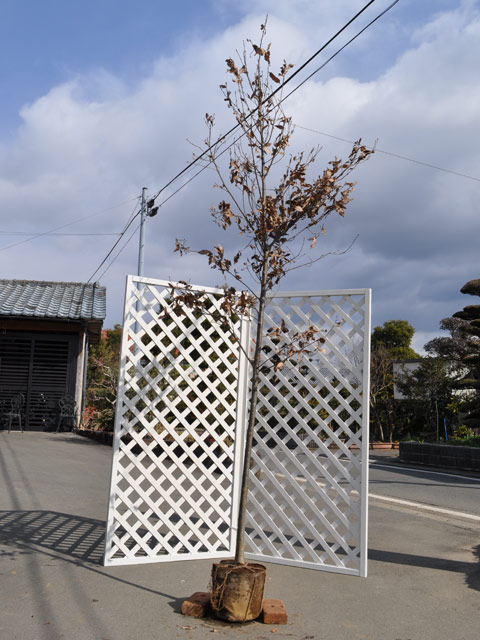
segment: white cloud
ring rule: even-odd
[[[72,227],[72,231],[118,232],[126,222],[143,185],[154,192],[184,167],[194,151],[188,140],[200,143],[204,136],[203,115],[216,112],[219,132],[227,130],[232,124],[217,86],[224,80],[224,62],[247,37],[257,38],[259,19],[269,12],[269,37],[278,63],[285,57],[298,65],[338,26],[348,18],[361,2],[326,3],[248,1],[242,21],[209,40],[185,39],[183,48],[158,58],[156,64],[135,85],[128,85],[102,70],[73,78],[21,109],[22,123],[14,139],[0,145],[0,207],[4,214],[2,229],[43,231],[99,211],[96,215]],[[480,228],[477,212],[478,183],[377,153],[355,176],[359,183],[345,220],[330,220],[325,250],[344,248],[357,233],[361,235],[349,255],[329,258],[287,282],[291,290],[299,280],[302,288],[373,287],[375,325],[391,318],[406,318],[423,333],[435,331],[439,320],[468,303],[457,291],[465,281],[477,276],[477,240]],[[476,137],[480,121],[476,60],[480,59],[480,19],[475,3],[464,2],[454,11],[444,12],[411,35],[413,42],[393,63],[366,81],[359,80],[355,65],[350,75],[343,61],[331,67],[343,75],[320,74],[286,101],[285,108],[299,125],[352,140],[360,136],[369,144],[378,138],[378,148],[480,177],[480,159]],[[167,203],[156,218],[147,222],[146,271],[150,276],[219,284],[218,274],[209,270],[198,256],[181,260],[171,254],[175,237],[188,237],[197,247],[217,238],[217,230],[208,221],[208,208],[220,195],[211,189],[215,177],[207,170]],[[2,277],[87,280],[113,243],[113,237],[77,239],[56,237],[0,252]],[[136,270],[136,237],[102,280],[108,287],[109,311],[108,324],[119,321],[124,275]],[[296,138],[300,147],[323,146],[322,162],[334,155],[347,155],[350,145],[298,128]],[[375,50],[376,40],[370,32],[355,50],[358,65]],[[163,193],[160,202],[180,185],[176,184]],[[13,243],[11,237],[1,237],[1,246]],[[218,0],[225,10],[232,4]],[[392,29],[393,17],[384,28]]]

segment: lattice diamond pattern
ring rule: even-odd
[[[234,452],[237,410],[240,323],[231,330],[218,324],[213,317],[218,305],[218,292],[209,289],[210,314],[201,316],[188,309],[182,315],[171,312],[173,299],[169,283],[128,277],[119,390],[115,432],[115,443],[105,563],[113,564],[182,559],[186,557],[221,557],[232,553],[232,521],[235,511]]]
[[[368,408],[363,401],[368,375],[368,351],[365,339],[369,334],[369,300],[363,291],[323,295],[282,294],[271,298],[266,313],[266,336],[282,322],[292,333],[314,326],[322,340],[311,344],[308,352],[299,358],[293,357],[277,372],[273,372],[271,356],[279,346],[278,338],[266,339],[257,413],[257,427],[250,478],[247,547],[249,557],[341,572],[366,575],[366,469],[368,453]]]
[[[107,565],[207,557],[227,557],[232,555],[241,464],[248,368],[240,346],[249,351],[247,319],[241,319],[233,332],[215,323],[213,315],[163,313],[171,309],[172,291],[168,282],[129,277],[127,289],[105,561]],[[368,348],[370,299],[368,291],[279,294],[268,301],[265,332],[283,324],[294,333],[313,325],[321,338],[298,360],[293,358],[275,373],[270,359],[279,342],[267,337],[260,387],[247,520],[247,557],[366,576],[366,527],[368,448],[368,386]],[[218,307],[218,290],[208,289],[212,313]]]

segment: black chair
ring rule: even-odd
[[[21,412],[25,399],[22,393],[18,393],[12,398],[10,402],[11,406],[10,410],[3,415],[8,418],[8,432],[10,435],[13,419],[17,418],[20,429],[23,434],[24,428],[22,424]]]
[[[76,428],[77,414],[77,403],[75,399],[68,394],[59,399],[58,403],[60,410],[57,424],[56,433],[58,433],[60,429],[63,425],[66,420],[72,422],[72,431]]]

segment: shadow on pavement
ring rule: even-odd
[[[388,551],[369,549],[368,556],[370,560],[420,567],[465,574],[465,580],[468,587],[480,591],[480,563],[464,562],[446,559]],[[473,550],[474,555],[480,558],[480,545]]]
[[[94,446],[99,444],[92,440],[82,437],[76,435],[68,432],[59,432],[58,434],[54,433],[48,434],[53,436],[53,440],[60,442],[68,442],[69,445],[77,445],[77,444]]]
[[[480,591],[480,545],[473,548],[473,554],[478,560],[476,565],[476,569],[467,575],[466,580],[467,585],[471,588]]]
[[[180,612],[181,604],[185,598],[178,598],[174,596],[113,575],[102,564],[104,547],[105,523],[94,519],[57,512],[36,510],[23,511],[9,510],[0,512],[0,544],[6,545],[7,549],[0,549],[0,558],[39,553],[58,558],[99,574],[104,577],[169,599],[169,604],[175,612]]]
[[[37,545],[55,552],[59,552],[80,560],[98,564],[102,564],[105,530],[105,524],[97,520],[49,511],[15,511],[0,511],[0,540],[8,545],[14,545],[19,543]]]

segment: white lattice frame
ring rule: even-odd
[[[355,549],[348,551],[345,544],[315,506],[310,506],[332,535],[351,561],[355,562],[356,566],[352,568],[346,567],[327,546],[325,550],[333,562],[319,563],[313,560],[309,562],[297,554],[297,558],[287,558],[272,554],[261,554],[246,552],[246,557],[252,560],[278,563],[366,577],[367,571],[368,493],[368,442],[369,420],[369,382],[371,310],[371,290],[314,291],[284,292],[271,295],[271,299],[338,297],[360,296],[364,298],[363,325],[360,329],[339,305],[333,305],[335,309],[344,320],[348,320],[363,338],[362,343],[362,372],[353,370],[361,381],[361,408],[351,414],[348,424],[344,424],[344,428],[349,434],[349,439],[361,449],[360,474],[358,479],[350,478],[350,487],[359,498],[358,510],[360,514],[359,535],[359,543]],[[311,536],[315,537],[316,531],[305,518],[289,494],[278,481],[277,487],[286,503],[290,506]],[[294,465],[298,473],[306,475],[305,482],[321,496],[324,491],[314,477],[307,473],[298,461],[293,457],[288,461]],[[323,474],[337,493],[350,507],[355,507],[343,487],[324,469]],[[339,403],[338,412],[347,407],[351,413],[351,408],[336,389],[325,379],[323,383],[330,391],[332,395],[325,400],[325,408],[333,396]],[[251,471],[249,499],[250,506],[255,507],[255,489],[266,494],[267,492],[261,481],[257,480],[255,474]],[[272,529],[292,555],[296,554],[290,542],[270,518],[266,517]],[[254,463],[270,482],[275,482],[275,475],[254,452]],[[296,449],[308,456],[309,452],[304,443],[290,429],[288,437],[296,442]],[[349,430],[348,426],[354,419],[358,419],[361,410],[361,439]],[[297,395],[296,400],[311,418],[318,419],[317,415],[303,398]],[[329,461],[337,463],[338,459],[321,440],[318,445]],[[344,443],[332,433],[331,440],[344,455],[349,453]],[[253,532],[262,538],[266,548],[273,550],[273,546],[266,536],[257,529]],[[330,508],[335,512],[340,521],[345,521],[345,515],[331,503]],[[273,391],[273,386],[266,376],[261,375],[261,383]],[[290,410],[287,399],[277,395],[277,399],[284,408]],[[348,364],[343,355],[334,345],[330,345],[338,358]],[[268,436],[281,444],[281,438],[271,429]],[[295,390],[288,380],[282,379],[282,386],[290,387],[289,391],[294,394]],[[301,310],[295,307],[306,326],[311,318],[302,314]],[[261,450],[271,459],[276,458],[267,446]],[[303,428],[313,439],[314,435],[303,418]],[[266,418],[256,414],[260,425],[267,427]],[[276,309],[282,319],[288,324],[289,318]],[[271,502],[269,506],[280,513],[280,508]],[[290,489],[295,488],[295,478],[291,477]],[[298,541],[302,539],[302,533],[298,531]],[[307,366],[312,366],[307,359]],[[349,390],[354,390],[344,383]],[[289,426],[282,424],[287,430]],[[323,320],[329,321],[324,315]],[[321,310],[315,309],[322,315]]]
[[[119,480],[133,470],[133,463],[123,470],[119,462],[122,409],[126,407],[133,410],[134,408],[126,395],[121,381],[127,378],[127,355],[130,364],[139,362],[143,354],[144,345],[136,337],[139,325],[145,332],[149,329],[136,311],[141,298],[135,288],[134,283],[154,287],[149,292],[155,292],[155,287],[159,286],[167,290],[172,286],[170,282],[128,275],[125,296],[125,306],[119,374],[119,391],[117,401],[111,480],[104,561],[104,565],[116,565],[160,561],[176,561],[190,559],[231,557],[234,551],[236,540],[236,525],[238,510],[239,483],[241,476],[241,461],[243,457],[243,431],[245,422],[246,364],[244,358],[239,358],[238,373],[222,352],[215,351],[229,371],[234,373],[238,379],[236,392],[238,409],[235,413],[234,427],[230,429],[225,425],[225,431],[230,431],[234,444],[234,452],[232,470],[228,471],[222,464],[221,460],[216,462],[227,476],[231,472],[232,478],[229,497],[231,504],[228,530],[224,536],[219,535],[225,542],[228,547],[226,551],[213,553],[203,552],[175,553],[173,549],[167,556],[157,557],[148,554],[148,548],[142,547],[148,555],[141,557],[132,555],[132,551],[115,538],[115,533],[119,526],[126,524],[116,506],[116,495],[128,502],[118,485]],[[130,506],[136,512],[140,523],[154,532],[155,530],[148,518],[154,515],[160,518],[159,526],[168,524],[164,515],[155,511],[155,504],[149,502],[148,493],[142,492],[144,500],[149,507],[147,514],[135,510],[135,503]],[[240,318],[238,330],[240,343],[239,350],[248,348],[248,336],[249,326],[246,318]],[[210,474],[213,488],[225,497],[225,488],[221,486],[218,480]],[[144,449],[143,437],[130,431],[133,443]],[[159,463],[165,460],[179,442],[175,441],[159,458]],[[151,450],[157,444],[166,445],[153,430],[149,434],[153,439]],[[113,539],[118,550],[124,552],[124,558],[113,557],[111,553]],[[135,531],[130,529],[131,536],[137,543],[134,552],[144,545]],[[195,287],[208,294],[221,294],[222,290],[205,287]],[[191,472],[177,458],[176,462],[182,472],[192,478]],[[177,384],[175,390],[179,397],[188,402],[186,395]],[[182,336],[176,337],[170,332],[171,345],[179,344]],[[158,348],[163,349],[162,342],[150,335]],[[139,413],[135,410],[137,417],[140,417],[151,409],[146,407]],[[196,534],[200,539],[207,540],[197,526]],[[140,492],[140,488],[130,476],[132,486]],[[149,470],[142,469],[143,476],[149,476]],[[194,435],[193,430],[186,426],[187,433]],[[198,469],[207,472],[200,461]],[[190,404],[189,409],[195,413],[196,407]],[[187,310],[187,316],[193,319],[192,312]],[[156,302],[161,303],[161,297],[157,295]],[[138,392],[138,386],[132,383],[132,387]],[[175,480],[170,473],[171,482],[175,485]],[[204,378],[207,387],[211,386],[208,380]],[[213,429],[205,428],[213,436]],[[188,376],[183,375],[183,380],[188,382]],[[153,488],[155,479],[150,475]],[[168,353],[163,352],[163,356],[169,358]],[[222,441],[215,442],[221,447]],[[175,406],[170,409],[175,413]],[[200,441],[200,447],[205,445]]]
[[[368,409],[370,313],[370,290],[343,290],[342,291],[290,292],[275,294],[274,298],[365,295],[362,391],[364,397],[362,416],[362,436],[361,478],[360,485],[353,485],[360,495],[361,530],[360,551],[360,566],[358,570],[337,566],[334,563],[323,567],[314,562],[309,562],[302,558],[295,560],[260,556],[253,554],[247,554],[251,559],[265,560],[298,566],[305,566],[365,576],[366,572],[368,513],[367,509],[368,465]],[[232,555],[236,537],[235,529],[238,503],[238,484],[241,474],[241,461],[243,457],[243,430],[246,420],[246,415],[248,384],[246,358],[240,358],[238,365],[237,407],[235,425],[235,449],[232,486],[232,509],[230,521],[230,542],[229,549],[222,553],[214,553],[211,557],[220,558]],[[106,553],[114,531],[112,518],[115,508],[113,490],[114,476],[118,469],[115,462],[119,449],[119,438],[115,439],[106,546],[105,564],[122,564],[170,560],[205,558],[205,553],[172,554],[160,559],[151,556],[131,558],[130,549],[124,548],[125,558],[112,560]],[[147,285],[160,285],[167,287],[170,283],[144,278],[140,280],[135,277],[129,276],[127,283],[122,353],[129,349],[128,337],[131,324],[138,321],[142,324],[142,318],[135,320],[133,311],[138,302],[128,297],[128,291],[134,280]],[[248,349],[249,342],[248,335],[249,323],[243,318],[241,331],[243,348]],[[329,477],[330,484],[336,488],[339,496],[345,493],[341,486],[336,483],[334,477]],[[322,490],[311,476],[305,480],[321,494]],[[141,356],[142,342],[134,341],[140,352],[132,357],[138,361]],[[310,406],[300,398],[300,405],[313,417]],[[121,364],[119,380],[125,376],[125,358]],[[197,289],[210,293],[219,293],[216,289],[198,287]],[[331,390],[342,406],[343,400],[333,387]],[[333,434],[332,438],[340,448],[345,446]],[[333,455],[325,445],[324,452],[331,460]],[[138,514],[144,525],[148,525],[148,518]],[[120,415],[117,410],[116,427],[117,432]],[[172,342],[182,339],[171,335]],[[339,509],[337,516],[342,520],[343,514]],[[268,475],[269,471],[263,464],[263,471]],[[304,447],[303,442],[297,441],[298,447]],[[228,367],[230,363],[225,359],[224,363]],[[284,538],[284,543],[288,546],[288,540]],[[256,461],[262,468],[262,461]],[[199,529],[196,533],[202,538]],[[301,520],[303,514],[297,513]],[[181,395],[179,386],[176,391]],[[309,426],[305,424],[307,434]],[[268,380],[263,379],[264,383],[268,384]],[[141,441],[137,439],[138,444],[142,445]],[[308,528],[309,523],[303,523]],[[343,357],[339,351],[338,356]],[[354,441],[355,435],[351,434]]]

